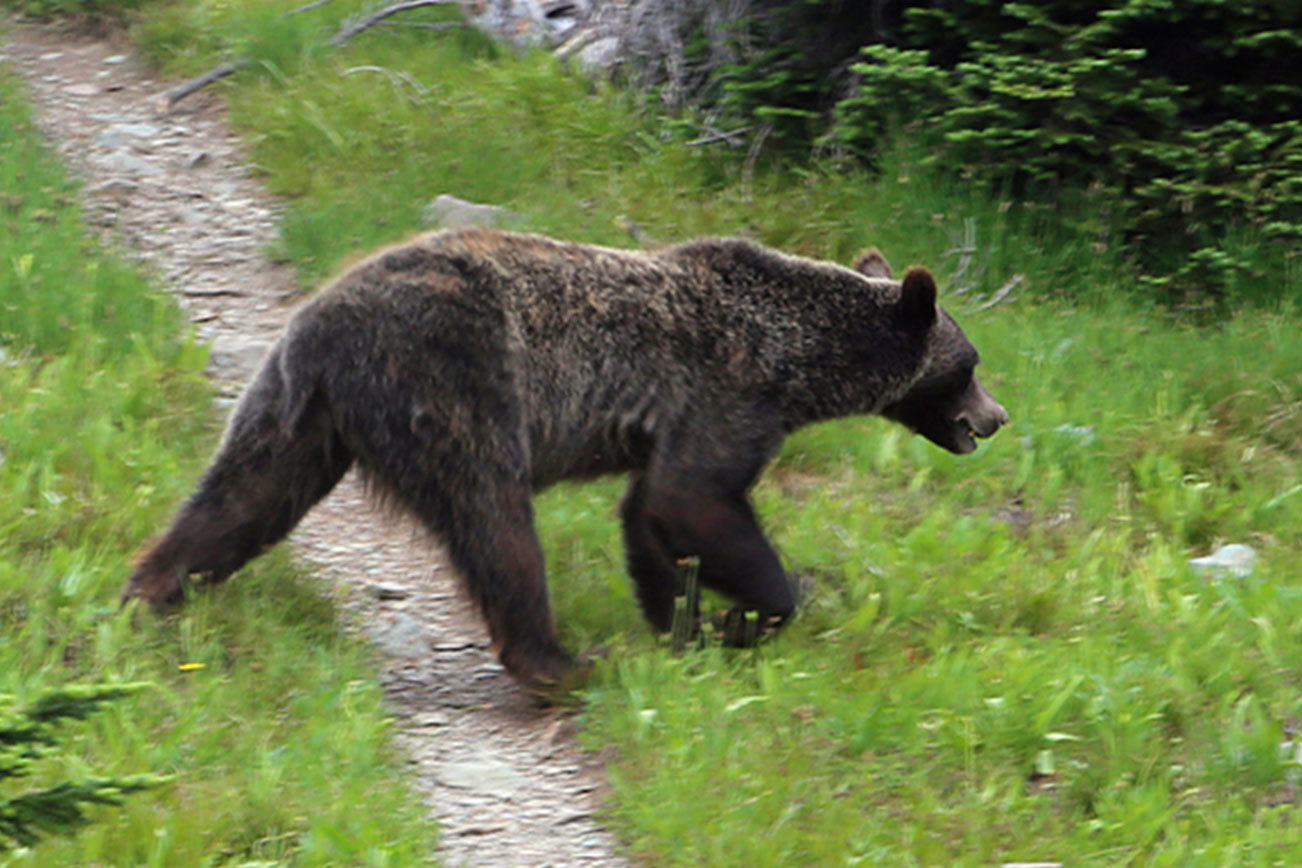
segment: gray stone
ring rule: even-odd
[[[619,38],[611,36],[598,39],[588,44],[576,54],[575,60],[581,71],[589,75],[603,73],[611,69],[618,61]]]
[[[1093,426],[1082,426],[1067,424],[1057,426],[1053,430],[1057,433],[1074,441],[1082,445],[1091,445],[1097,438]]]
[[[421,211],[421,222],[431,228],[443,228],[448,229],[475,226],[500,226],[520,219],[520,215],[502,207],[498,206],[470,202],[448,194],[440,194]]]
[[[416,727],[444,727],[451,723],[451,716],[445,712],[438,711],[428,713],[419,715],[413,722]]]
[[[128,57],[127,55],[117,54],[104,58],[103,63],[110,65],[118,65],[127,61]]]
[[[85,188],[85,194],[92,196],[102,196],[122,198],[135,192],[140,187],[137,182],[124,178],[110,178],[104,181],[94,184]]]
[[[115,149],[124,147],[136,140],[152,139],[158,136],[161,131],[159,127],[145,123],[117,123],[103,130],[96,138],[96,143],[104,147]]]
[[[271,345],[265,340],[222,335],[213,342],[209,362],[208,369],[211,374],[230,378],[234,377],[247,378],[257,370]]]
[[[431,644],[427,630],[421,621],[405,613],[400,613],[393,618],[371,625],[368,629],[369,636],[383,654],[391,657],[422,658],[428,655]]]
[[[64,87],[63,91],[71,96],[84,97],[94,96],[100,92],[99,86],[93,84],[83,83],[78,83]]]
[[[162,169],[150,162],[142,159],[127,152],[119,150],[109,155],[103,162],[108,171],[145,176],[156,176],[162,173]]]
[[[510,765],[495,756],[477,752],[469,757],[440,763],[434,771],[435,778],[445,786],[506,799],[510,799],[529,786],[529,780]]]
[[[378,600],[401,600],[409,598],[411,595],[409,590],[403,586],[390,583],[376,581],[367,583],[364,589],[368,595]]]

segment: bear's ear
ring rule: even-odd
[[[893,273],[889,263],[878,249],[874,247],[862,253],[854,263],[854,270],[867,277],[893,279]]]
[[[937,318],[937,288],[933,277],[927,268],[914,266],[908,269],[902,282],[898,313],[901,323],[907,327],[921,331],[928,330]]]

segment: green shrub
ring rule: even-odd
[[[0,781],[21,779],[31,776],[35,762],[59,757],[55,727],[64,721],[85,719],[106,702],[135,693],[149,686],[146,682],[118,685],[71,685],[48,691],[36,701],[22,708],[13,708],[12,697],[0,695]],[[136,775],[122,778],[91,778],[79,781],[65,781],[14,796],[0,796],[0,853],[15,847],[32,847],[45,835],[69,833],[90,822],[82,806],[90,804],[118,805],[129,794],[158,786],[170,779],[164,775]]]
[[[1088,191],[1093,213],[1079,226],[1068,218],[1065,228],[1086,240],[1117,235],[1133,253],[1136,292],[1187,311],[1221,312],[1233,301],[1271,302],[1302,293],[1293,263],[1302,247],[1302,85],[1283,74],[1302,50],[1302,6],[1266,0],[1239,4],[1215,0],[1106,0],[1011,3],[1000,0],[855,4],[837,0],[758,0],[643,2],[624,40],[632,84],[651,89],[670,110],[691,109],[687,134],[746,127],[755,153],[795,155],[815,145],[873,165],[903,137],[928,146],[929,162],[1023,201],[1056,205]]]
[[[123,11],[136,8],[140,5],[140,0],[0,0],[0,8],[9,8],[17,10],[28,16],[42,20],[72,17],[99,19],[120,17]]]
[[[1106,0],[1026,4],[978,0],[945,8],[912,8],[895,46],[875,45],[863,48],[858,93],[838,103],[832,140],[870,156],[884,147],[890,129],[899,124],[936,145],[930,160],[991,181],[1011,180],[1021,196],[1052,198],[1065,188],[1091,188],[1109,203],[1109,214],[1132,247],[1143,284],[1160,298],[1184,307],[1220,309],[1229,299],[1272,300],[1298,291],[1283,279],[1302,247],[1302,85],[1279,74],[1302,47],[1302,7],[1272,3],[1229,4],[1218,0]],[[1259,269],[1263,251],[1272,268]]]

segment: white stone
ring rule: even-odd
[[[1203,575],[1218,576],[1230,575],[1236,578],[1245,578],[1251,575],[1254,569],[1257,553],[1253,547],[1245,544],[1230,544],[1221,547],[1210,555],[1192,559],[1188,563],[1197,572]]]

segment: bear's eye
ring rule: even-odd
[[[952,389],[958,390],[966,388],[973,378],[974,374],[974,366],[966,366],[956,371],[947,379],[946,386]]]

